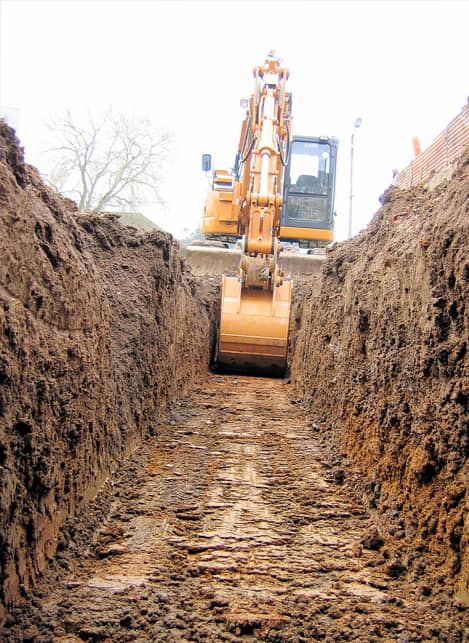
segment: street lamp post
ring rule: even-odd
[[[353,168],[354,146],[354,141],[355,129],[358,129],[361,125],[362,121],[363,120],[359,117],[355,119],[354,125],[354,129],[351,136],[350,169],[350,180],[349,203],[349,220],[348,235],[348,239],[351,239],[352,235],[352,228],[353,190]]]

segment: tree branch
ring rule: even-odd
[[[48,150],[56,160],[50,175],[55,183],[65,192],[79,195],[79,210],[101,211],[110,207],[130,207],[142,202],[146,199],[155,198],[160,204],[162,200],[159,188],[162,168],[169,152],[171,138],[168,132],[155,132],[147,120],[130,119],[123,115],[114,115],[110,109],[104,116],[96,120],[89,118],[87,123],[83,125],[77,123],[69,110],[60,119],[51,125],[59,142]]]

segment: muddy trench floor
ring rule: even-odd
[[[301,407],[290,401],[287,384],[281,380],[211,375],[207,384],[182,403],[162,425],[157,436],[146,441],[127,465],[131,473],[114,484],[108,508],[94,537],[73,558],[67,557],[53,580],[46,578],[34,596],[15,612],[4,640],[59,641],[315,641],[464,641],[463,623],[443,607],[449,600],[443,585],[428,592],[418,581],[391,575],[371,518],[352,495],[344,482],[335,476]]]

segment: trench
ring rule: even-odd
[[[220,299],[217,277],[198,279],[186,268],[176,241],[158,230],[147,234],[120,225],[115,216],[84,215],[42,183],[38,172],[25,165],[13,131],[0,121],[0,577],[0,640],[33,642],[122,641],[446,641],[460,643],[469,638],[469,535],[467,518],[468,440],[467,304],[469,293],[467,202],[469,157],[463,160],[451,181],[435,189],[390,190],[367,232],[330,249],[320,277],[295,282],[289,350],[291,381],[207,373]]]

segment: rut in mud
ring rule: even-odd
[[[174,411],[168,422],[162,422],[158,437],[145,443],[120,476],[111,494],[109,517],[104,517],[92,546],[76,551],[73,557],[62,551],[62,572],[42,583],[33,611],[16,612],[17,625],[9,631],[14,640],[20,631],[30,641],[238,641],[385,640],[418,641],[461,640],[462,623],[442,609],[434,613],[435,600],[446,598],[444,582],[431,593],[427,586],[404,582],[363,506],[355,501],[337,468],[331,467],[302,408],[290,400],[285,381],[243,377],[211,376],[208,383]]]

